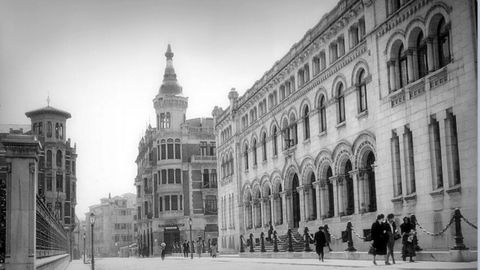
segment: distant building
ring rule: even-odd
[[[217,219],[217,191],[216,148],[212,118],[206,118],[186,119],[186,112],[188,104],[188,99],[182,95],[182,87],[178,84],[172,61],[173,53],[169,45],[166,53],[167,63],[162,86],[153,101],[157,117],[156,128],[148,127],[139,144],[139,152],[136,160],[138,172],[135,182],[137,193],[137,221],[139,232],[138,240],[140,251],[146,255],[157,254],[159,243],[166,242],[167,252],[171,252],[178,243],[189,239],[189,218],[192,219],[193,236],[196,240],[200,236],[203,240],[216,238],[218,234]]]
[[[135,200],[135,195],[131,193],[127,193],[120,196],[106,198],[102,198],[100,204],[94,205],[89,207],[89,212],[85,213],[85,217],[87,250],[87,254],[90,254],[91,246],[91,226],[89,222],[90,213],[95,213],[94,236],[94,243],[95,253],[99,256],[107,257],[118,256],[118,253],[122,247],[135,243],[134,220],[135,210],[134,206]]]
[[[334,235],[339,236],[349,221],[358,233],[366,235],[377,214],[393,213],[400,224],[403,216],[416,215],[420,224],[432,232],[440,231],[449,224],[454,208],[459,208],[468,219],[477,220],[477,58],[476,1],[340,0],[334,9],[326,14],[277,62],[241,96],[233,89],[229,94],[230,106],[224,110],[214,108],[216,139],[218,144],[219,198],[220,250],[225,251],[239,251],[241,235],[247,238],[252,233],[256,239],[272,225],[279,235],[285,235],[289,229],[301,234],[306,226],[312,232],[326,223]],[[449,232],[435,237],[419,232],[419,241],[424,249],[449,249],[453,244],[454,225]],[[467,247],[477,248],[476,231],[469,226],[462,226]],[[355,244],[363,250],[368,250],[369,242]],[[336,242],[334,248],[343,248],[343,244]]]

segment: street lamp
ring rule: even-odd
[[[94,263],[94,232],[93,232],[95,220],[95,216],[93,212],[90,215],[91,234],[91,252],[92,260],[91,258],[92,266],[92,270],[96,269],[95,268]]]
[[[193,218],[189,217],[189,221],[190,235],[190,240],[191,244],[190,246],[191,259],[193,259],[193,253],[194,249],[193,245],[192,232],[192,219]]]
[[[83,248],[83,261],[85,265],[86,248],[86,234],[84,230],[83,237],[83,245],[84,243]]]

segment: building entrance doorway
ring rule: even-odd
[[[299,182],[297,174],[294,174],[292,182],[292,193],[293,213],[293,225],[294,229],[299,227],[300,217],[300,201],[299,194],[297,188],[298,186],[299,188]]]
[[[169,254],[173,253],[174,245],[176,243],[178,244],[180,241],[180,232],[177,226],[174,228],[165,228],[164,233],[164,241],[166,245],[165,251],[168,255]]]

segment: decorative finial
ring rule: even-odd
[[[48,108],[50,105],[49,106],[50,102],[50,98],[48,93],[47,100],[47,104]]]
[[[165,54],[165,55],[167,59],[167,60],[171,60],[172,59],[174,55],[171,49],[171,45],[169,43],[167,49],[167,50]]]

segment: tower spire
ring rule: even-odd
[[[160,88],[160,94],[165,95],[177,95],[182,93],[182,87],[178,84],[176,75],[175,70],[173,66],[173,58],[174,54],[172,51],[171,46],[169,43],[165,54],[166,60],[166,67],[165,69],[163,78],[163,82]]]

